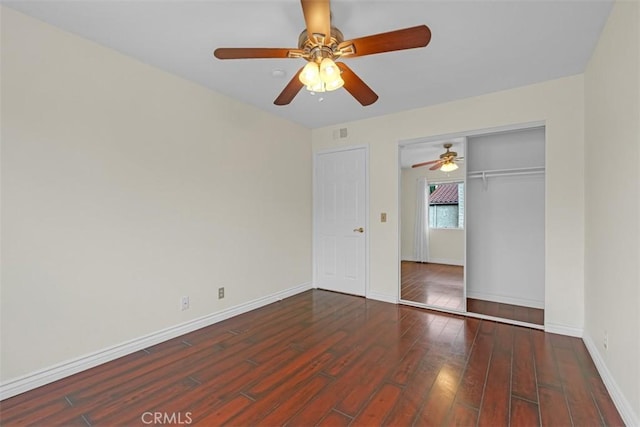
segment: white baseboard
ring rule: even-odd
[[[586,332],[583,336],[583,340],[589,352],[604,383],[606,388],[610,395],[624,422],[628,426],[640,426],[640,416],[634,413],[633,409],[630,404],[621,391],[607,367],[606,363],[601,355],[597,346]]]
[[[478,292],[468,289],[466,296],[468,298],[477,299],[507,304],[516,305],[540,309],[544,309],[544,301],[533,300],[508,296],[491,294],[490,293]]]
[[[391,295],[373,292],[369,292],[366,296],[367,299],[371,299],[379,301],[386,302],[394,304],[398,304],[398,299],[396,295]]]
[[[463,262],[459,260],[450,259],[438,258],[431,258],[426,262],[430,263],[439,264],[449,265],[460,266],[464,266]],[[421,262],[415,259],[406,258],[402,258],[401,261],[410,262]]]
[[[439,264],[449,265],[460,266],[464,266],[464,264],[462,261],[453,259],[435,258],[430,258],[428,262],[430,263]]]
[[[91,368],[154,345],[247,312],[308,290],[312,288],[311,283],[306,283],[214,313],[195,319],[128,341],[37,371],[28,374],[5,382],[0,385],[0,401],[5,399]]]
[[[527,327],[533,329],[544,330],[544,326],[536,324],[515,320],[504,318],[496,317],[488,315],[481,314],[479,313],[467,312],[462,314],[466,315],[465,316],[494,321],[496,322],[509,324],[511,325]]]
[[[544,328],[545,332],[553,333],[563,335],[582,338],[583,334],[583,329],[570,326],[557,324],[548,322],[545,322],[545,326]]]

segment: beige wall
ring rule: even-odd
[[[2,198],[1,377],[4,381],[135,338],[311,281],[311,164],[310,131],[7,9],[2,7],[2,134]],[[179,311],[180,296],[189,295],[192,309]],[[217,300],[217,287],[226,287],[225,299]]]
[[[585,137],[586,143],[585,216],[585,340],[590,341],[626,399],[629,408],[626,419],[629,425],[640,425],[640,182],[640,7],[638,2],[616,2],[585,74]],[[603,347],[605,331],[608,335],[608,350]]]
[[[465,177],[464,166],[446,175],[439,171],[431,171],[427,168],[407,168],[401,170],[401,206],[400,210],[401,220],[401,260],[415,260],[414,246],[415,242],[415,219],[417,182],[420,177],[427,177],[428,182],[464,181]],[[440,262],[447,261],[452,264],[459,265],[464,265],[464,229],[430,229],[429,234],[429,255],[433,262]]]
[[[546,123],[546,161],[545,252],[545,316],[547,327],[551,330],[578,335],[582,333],[584,314],[584,205],[584,117],[583,76],[573,76],[566,78],[429,107],[313,130],[312,135],[314,151],[352,144],[368,144],[370,152],[370,291],[394,300],[398,296],[399,235],[398,231],[399,179],[397,149],[399,141],[539,121]],[[347,140],[333,140],[333,129],[346,126],[350,134]],[[383,224],[379,221],[379,212],[389,212],[389,221]]]

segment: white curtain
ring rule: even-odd
[[[416,213],[414,248],[415,260],[419,262],[428,262],[428,241],[429,233],[428,218],[429,186],[426,177],[418,178],[417,188]]]

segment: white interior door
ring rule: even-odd
[[[366,148],[358,148],[316,154],[315,163],[314,207],[315,285],[319,288],[363,296],[366,294],[366,243],[367,229],[366,225],[367,211],[366,195],[367,161]]]

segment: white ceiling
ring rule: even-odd
[[[344,60],[380,97],[372,106],[362,107],[344,90],[323,94],[323,101],[303,89],[289,106],[273,106],[273,101],[293,75],[304,63],[302,59],[218,60],[211,54],[216,47],[295,47],[305,24],[298,0],[275,1],[186,1],[49,0],[45,1],[1,1],[5,5],[136,58],[144,62],[310,128],[316,128],[445,102],[575,74],[583,72],[612,6],[611,0],[536,0],[408,1],[398,0],[376,1],[332,1],[333,24],[339,28],[347,39],[423,24],[428,25],[433,33],[431,43],[425,48],[401,51]],[[273,70],[284,70],[287,77],[273,77]]]

